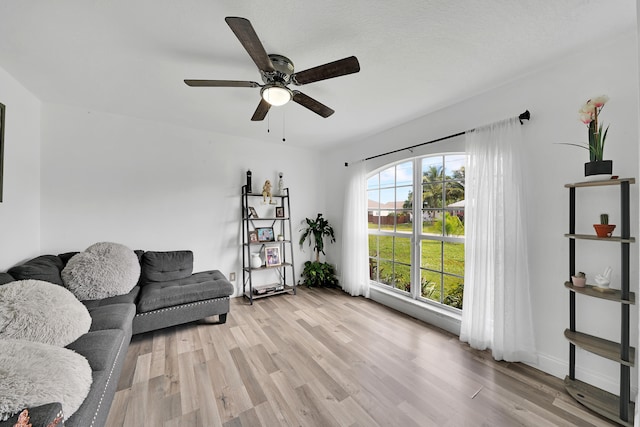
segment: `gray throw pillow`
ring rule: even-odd
[[[23,280],[9,283],[0,287],[0,339],[20,339],[49,344],[63,347],[71,343],[89,331],[92,321],[87,308],[68,290],[61,286],[38,280]]]
[[[53,402],[61,402],[65,419],[73,415],[83,402],[88,394],[92,381],[92,370],[86,358],[68,349],[35,342],[16,340],[0,340],[0,421],[4,421],[27,407],[33,407]]]
[[[73,256],[62,271],[62,278],[66,287],[80,300],[93,300],[127,294],[135,287],[140,276],[140,266],[137,255],[130,248],[117,243],[101,242],[92,245],[84,251]]]

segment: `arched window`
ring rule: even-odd
[[[385,166],[369,175],[367,181],[368,204],[370,280],[382,286],[388,287],[409,298],[462,310],[462,299],[464,286],[464,216],[465,172],[465,155],[460,153],[421,157]],[[415,193],[421,194],[420,199],[415,203]]]

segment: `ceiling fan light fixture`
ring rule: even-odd
[[[264,100],[268,103],[273,106],[281,106],[286,104],[292,99],[292,95],[291,91],[287,88],[282,86],[276,85],[266,86],[261,90],[261,95]]]

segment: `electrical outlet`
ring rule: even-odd
[[[229,276],[229,280],[231,281],[235,281],[236,279],[236,274],[235,272],[231,272]]]

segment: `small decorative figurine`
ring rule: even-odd
[[[267,196],[269,199],[269,204],[273,203],[272,202],[272,197],[271,188],[272,186],[270,180],[266,180],[263,186],[262,192],[263,198],[263,202],[266,203]]]
[[[278,194],[282,196],[284,195],[284,190],[283,173],[279,171],[278,191]]]
[[[595,277],[595,281],[597,285],[597,287],[602,288],[608,288],[610,283],[612,268],[608,266],[602,274],[597,274]]]

